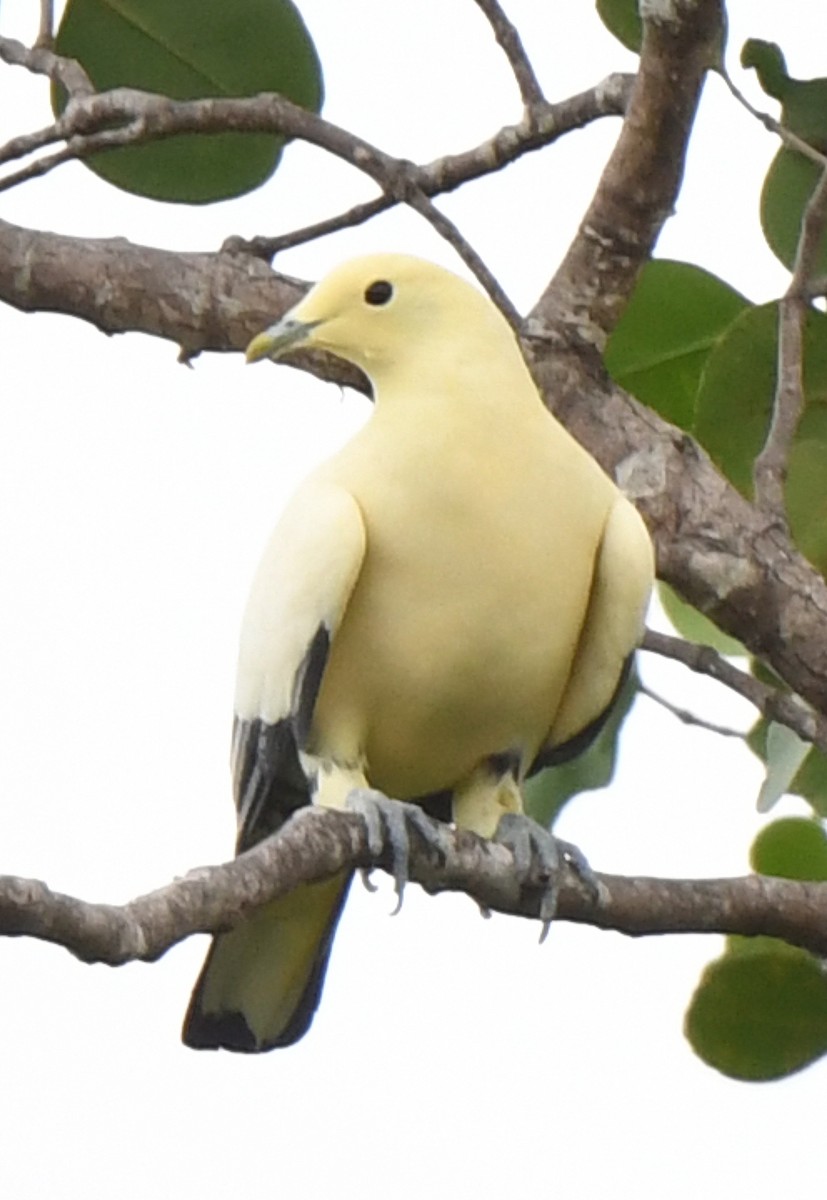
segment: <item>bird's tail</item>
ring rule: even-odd
[[[292,1044],[306,1033],[319,1002],[334,935],[352,877],[350,870],[322,882],[303,885],[289,894],[271,902],[229,932],[216,935],[193,993],[182,1032],[184,1044],[197,1049],[224,1049],[252,1053]]]

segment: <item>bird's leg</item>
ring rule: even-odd
[[[597,881],[585,858],[577,848],[556,838],[552,833],[524,813],[519,777],[521,757],[517,751],[491,755],[454,791],[452,804],[455,824],[504,845],[511,850],[520,884],[542,890],[539,916],[542,922],[541,943],[545,938],[556,910],[562,872],[568,863],[596,898],[599,894]]]
[[[398,899],[394,914],[399,911],[402,904],[404,889],[409,880],[410,836],[411,831],[420,836],[445,859],[448,851],[445,827],[439,822],[431,818],[417,805],[391,799],[375,789],[360,787],[350,791],[345,802],[345,807],[363,818],[367,827],[368,846],[372,854],[378,857],[386,850],[390,851],[395,891]]]
[[[521,812],[507,812],[500,818],[493,840],[508,847],[513,854],[516,870],[521,881],[542,888],[539,916],[542,923],[540,942],[545,940],[557,907],[561,877],[565,866],[571,867],[585,887],[599,900],[600,888],[597,878],[582,852],[575,846],[554,836],[549,830]]]

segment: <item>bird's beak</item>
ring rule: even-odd
[[[311,333],[322,322],[318,321],[302,321],[288,314],[280,321],[254,337],[247,346],[245,354],[247,363],[257,362],[265,358],[277,358],[288,350],[307,341]]]

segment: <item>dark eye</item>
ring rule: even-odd
[[[365,301],[370,305],[379,306],[386,304],[393,295],[393,286],[387,281],[383,280],[379,280],[372,283],[365,289],[364,296]]]

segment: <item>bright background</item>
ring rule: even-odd
[[[466,897],[427,898],[412,886],[397,919],[385,880],[379,896],[355,886],[339,932],[322,1007],[309,1036],[296,1047],[257,1058],[185,1051],[177,1032],[207,941],[194,938],[152,966],[86,967],[59,949],[27,940],[0,942],[0,1194],[20,1200],[87,1200],[299,1196],[493,1197],[531,1195],[766,1198],[823,1181],[822,1068],[770,1086],[734,1084],[701,1065],[681,1037],[682,1014],[702,965],[719,953],[719,938],[630,938],[559,924],[539,950],[536,925],[496,916],[486,923]],[[231,852],[234,820],[226,764],[237,630],[247,587],[262,544],[287,494],[311,464],[337,447],[369,412],[368,402],[279,367],[243,370],[240,356],[203,355],[190,371],[177,364],[175,346],[135,334],[109,339],[77,321],[3,309],[0,429],[0,867],[92,900],[120,902]],[[300,0],[326,70],[327,116],[393,153],[422,161],[475,144],[520,115],[508,66],[472,0]],[[645,699],[629,721],[614,785],[572,804],[559,828],[603,871],[684,876],[743,874],[757,819],[758,764],[738,743],[685,727]],[[250,198],[198,211],[160,205],[116,193],[77,164],[0,197],[0,219],[85,236],[118,236],[175,249],[216,249],[227,234],[275,233],[329,214],[373,193],[361,175],[320,152],[293,145],[275,179]],[[441,201],[522,308],[531,305],[573,235],[619,125],[612,120]],[[658,252],[708,265],[756,301],[777,296],[786,280],[760,238],[756,196],[776,143],[710,80],[677,212]],[[549,95],[562,98],[635,63],[605,32],[584,0],[507,0]],[[822,7],[807,1],[732,0],[731,63],[747,35],[782,41],[794,76],[825,75]],[[350,254],[393,247],[459,266],[452,253],[416,215],[398,211],[366,227],[281,256],[278,269],[313,279]],[[649,683],[712,719],[747,726],[750,708],[680,668],[644,657]],[[0,122],[2,138],[49,123],[45,84],[5,67]],[[3,0],[0,33],[30,40],[37,25],[35,0]]]

